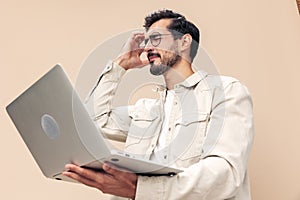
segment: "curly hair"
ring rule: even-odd
[[[197,53],[199,45],[200,36],[200,32],[198,28],[192,23],[190,21],[186,20],[185,16],[182,15],[178,13],[171,11],[173,10],[163,9],[165,10],[160,10],[156,11],[145,17],[144,28],[145,26],[146,31],[148,31],[151,25],[156,22],[162,19],[170,19],[172,20],[170,24],[167,28],[170,30],[173,35],[175,39],[181,38],[184,34],[189,34],[191,35],[193,40],[191,45],[191,49],[190,53],[191,61],[192,62]]]

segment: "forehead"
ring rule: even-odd
[[[171,19],[163,19],[159,20],[152,24],[149,29],[147,33],[147,34],[151,35],[150,34],[154,32],[158,32],[162,33],[165,32],[169,32],[167,28],[171,23]]]

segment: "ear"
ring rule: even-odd
[[[190,34],[186,34],[182,36],[181,41],[181,50],[184,51],[190,50],[190,49],[192,42],[192,36]]]

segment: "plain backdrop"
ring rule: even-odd
[[[82,1],[78,0],[46,1],[31,0],[23,1],[12,0],[8,1],[0,0],[0,82],[0,125],[1,129],[0,150],[1,166],[0,199],[30,199],[34,200],[67,199],[77,200],[88,199],[106,199],[105,195],[96,190],[77,184],[58,182],[47,179],[43,176],[5,111],[5,106],[46,72],[56,63],[61,63],[74,83],[84,61],[95,47],[113,36],[132,29],[141,28],[144,16],[156,9],[167,8],[173,9],[183,14],[201,28],[201,45],[207,52],[221,74],[232,76],[241,80],[249,89],[253,97],[255,118],[255,140],[249,163],[249,169],[253,200],[300,200],[300,127],[299,123],[300,109],[299,79],[300,67],[300,19],[295,0],[235,0],[161,1],[157,0],[147,1],[136,0],[126,1],[118,1],[114,0],[106,1],[94,0]]]

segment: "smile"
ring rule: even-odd
[[[149,61],[149,62],[153,62],[155,60],[153,59],[160,58],[161,58],[160,54],[156,53],[149,52],[147,56]]]

